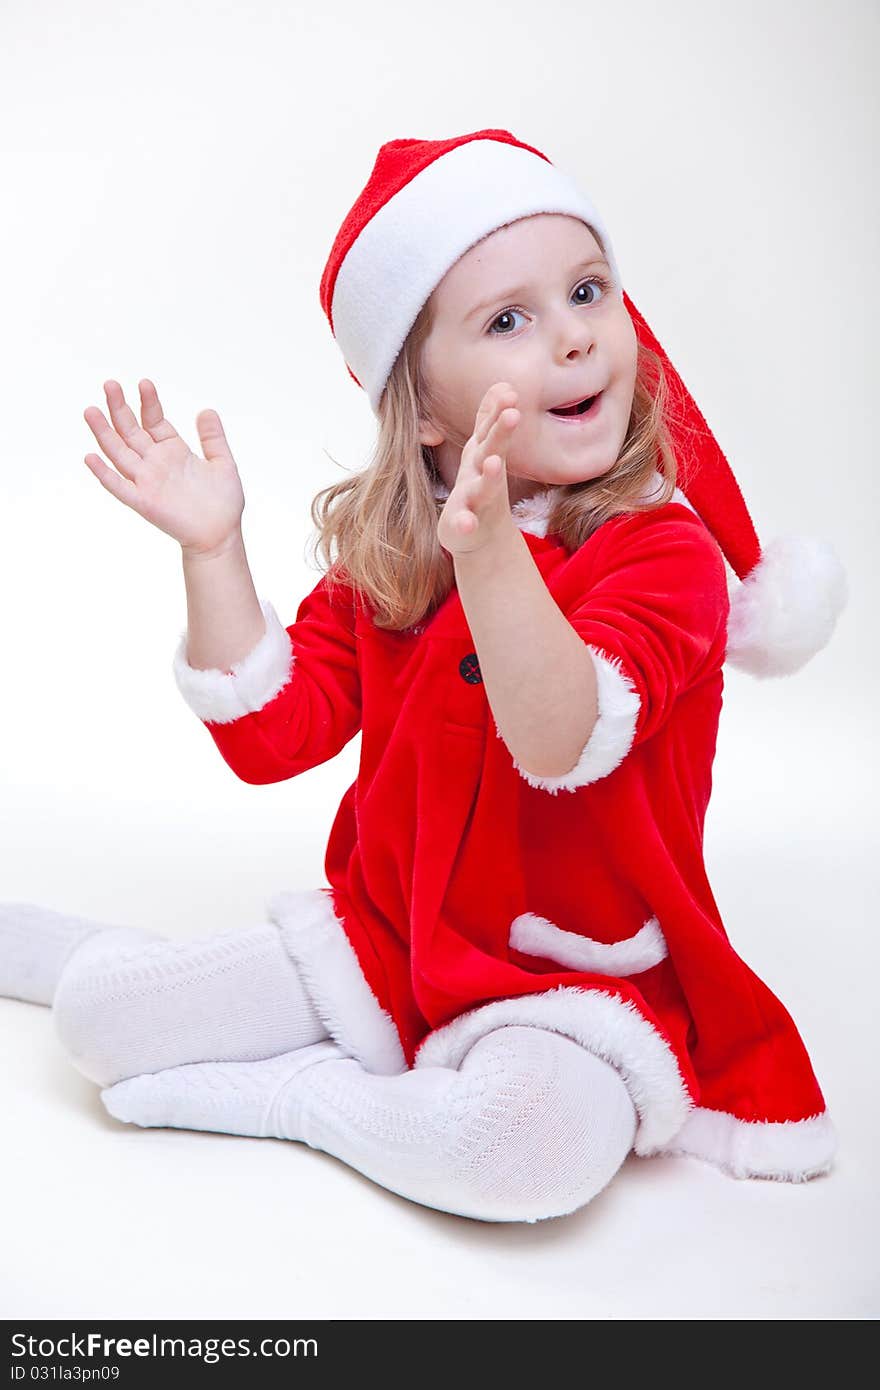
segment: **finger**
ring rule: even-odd
[[[205,458],[212,461],[223,460],[232,460],[232,454],[221,423],[219,415],[213,409],[207,409],[200,412],[195,420]]]
[[[509,431],[519,422],[520,412],[515,408],[509,407],[504,409],[492,423],[487,432],[484,443],[488,444],[492,437],[503,431]]]
[[[520,420],[520,412],[514,408],[506,408],[494,421],[488,429],[482,441],[477,446],[477,462],[481,453],[485,456],[487,450],[491,449],[506,448],[509,441],[509,436]]]
[[[84,412],[84,418],[104,451],[124,477],[134,480],[137,476],[138,470],[142,460],[140,455],[126,445],[109,423],[98,407],[88,407]]]
[[[508,407],[512,407],[517,399],[515,391],[507,383],[501,383],[490,392],[484,400],[484,405],[478,413],[478,422],[474,433],[478,443],[483,443],[503,411]]]
[[[138,493],[135,484],[112,469],[97,455],[89,453],[85,457],[85,463],[106,489],[119,500],[137,511],[137,501]]]
[[[492,490],[496,488],[504,473],[503,460],[496,453],[483,460],[478,473],[473,482],[469,484],[465,492],[462,503],[463,509],[478,518],[480,512],[488,503],[492,496]]]
[[[148,379],[143,379],[138,383],[141,400],[141,419],[144,428],[157,443],[176,435],[177,431],[164,416],[163,408],[159,399],[155,385]]]
[[[489,482],[494,483],[500,480],[504,473],[505,466],[503,457],[497,454],[493,454],[486,457],[483,461],[482,472],[481,476],[489,480]]]
[[[155,442],[149,433],[142,428],[135,415],[125,400],[122,388],[117,381],[110,379],[103,384],[112,421],[118,433],[129,447],[141,458],[149,447]]]
[[[483,485],[481,491],[477,491],[472,500],[475,507],[492,501],[493,505],[495,496],[501,485],[506,484],[504,459],[499,455],[495,454],[486,457],[483,461],[478,481]]]
[[[496,388],[492,387],[485,394],[481,402],[476,415],[474,429],[472,437],[477,444],[482,442],[495,417],[497,410],[497,395]]]

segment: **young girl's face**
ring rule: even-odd
[[[473,434],[477,409],[488,388],[501,380],[515,387],[520,418],[506,459],[511,504],[549,484],[568,484],[603,475],[615,464],[627,433],[635,385],[638,347],[635,328],[619,292],[610,286],[611,273],[599,244],[586,224],[568,215],[537,214],[504,226],[471,248],[451,267],[433,293],[434,323],[423,349],[422,367],[437,402],[434,419],[423,423],[421,442],[432,447],[439,470],[450,489],[454,484],[464,442]],[[571,424],[550,414],[549,408],[602,392],[597,415],[586,423]]]

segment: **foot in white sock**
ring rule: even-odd
[[[71,914],[67,914],[29,902],[1,902],[0,907],[0,996],[46,1005],[51,1004],[62,971],[71,954],[82,942],[98,933],[110,933],[115,944],[144,942],[155,934],[129,927],[120,927]]]
[[[319,1046],[251,1064],[197,1064],[127,1081],[102,1092],[102,1100],[112,1115],[138,1124],[193,1128],[300,1141],[333,1155],[391,1191],[429,1207],[480,1220],[532,1222],[576,1211],[605,1187],[624,1161],[636,1135],[637,1113],[619,1071],[569,1038],[539,1028],[509,1025],[484,1036],[469,1050],[459,1069],[425,1066],[394,1075],[372,1074],[330,1044],[323,1056]]]
[[[192,1063],[146,1075],[133,1076],[101,1091],[101,1099],[107,1111],[117,1119],[144,1127],[184,1128],[257,1137],[290,1138],[288,1134],[279,1132],[278,1100],[290,1083],[305,1068],[329,1059],[347,1056],[339,1045],[328,1039],[280,1055],[254,1062]]]

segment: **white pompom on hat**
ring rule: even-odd
[[[586,222],[601,245],[615,284],[635,325],[638,338],[661,358],[669,390],[667,423],[678,466],[678,486],[715,539],[740,583],[732,590],[726,655],[729,663],[757,677],[793,674],[828,643],[848,597],[847,574],[834,549],[825,541],[801,535],[780,535],[762,549],[738,484],[717,441],[668,356],[624,290],[608,232],[594,204],[545,154],[502,129],[486,129],[443,140],[398,139],[382,145],[370,176],[338,231],[321,279],[319,298],[352,379],[365,390],[375,414],[394,363],[420,310],[449,269],[476,242],[506,224],[539,213],[566,213]]]

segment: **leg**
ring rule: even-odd
[[[329,1036],[275,927],[268,923],[177,941],[128,929],[93,932],[73,948],[58,978],[51,1009],[55,1031],[78,1071],[104,1087],[128,1077],[199,1061],[254,1061],[306,1046]]]
[[[605,1187],[631,1150],[638,1117],[622,1078],[615,1068],[568,1038],[543,1029],[516,1025],[495,1030],[474,1044],[459,1068],[425,1067],[390,1076],[371,1073],[331,1042],[252,1064],[196,1065],[128,1080],[101,1093],[105,1107],[117,1118],[147,1126],[173,1126],[296,1140],[335,1156],[389,1190],[424,1205],[479,1220],[531,1222],[576,1211]]]
[[[0,903],[0,996],[50,1006],[62,969],[75,948],[89,937],[99,933],[119,946],[161,938],[158,933],[124,926],[120,927],[72,914],[66,914],[34,903],[13,901]]]

